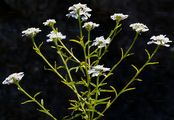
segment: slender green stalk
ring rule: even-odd
[[[98,75],[96,82],[96,88],[97,92],[95,94],[95,101],[99,100],[98,99],[99,92],[98,94],[99,86],[99,77]],[[91,120],[93,120],[94,116],[94,112],[96,111],[93,111],[96,109],[96,101],[93,106],[93,109],[95,109],[92,111]]]
[[[92,68],[91,67],[90,56],[90,44],[91,40],[90,39],[91,35],[90,37],[91,33],[90,35],[91,31],[90,29],[88,32],[88,37],[87,44],[89,45],[86,46],[87,50],[87,63],[85,64],[88,64],[88,69]],[[90,95],[91,91],[91,84],[90,86],[91,79],[90,75],[89,75],[87,70],[86,69],[87,79],[88,89],[88,93],[87,97],[90,102],[91,97],[91,93]],[[88,115],[89,120],[93,120],[91,118],[92,116],[90,111],[89,110]],[[90,107],[90,105],[87,106]]]
[[[155,49],[151,55],[145,63],[136,73],[132,78],[125,86],[124,88],[123,86],[123,88],[111,102],[110,105],[112,105],[121,94],[124,93],[127,88],[135,81],[137,77],[145,67],[146,67],[153,57],[157,52],[159,48],[159,44]],[[108,108],[106,107],[102,112],[102,114],[104,114]],[[94,120],[98,120],[101,116],[99,116],[94,119]]]
[[[128,55],[130,51],[133,47],[138,37],[139,33],[137,31],[133,41],[131,45],[128,49],[124,55],[124,57],[128,57],[126,56]]]
[[[119,22],[118,24],[117,22],[113,30],[112,29],[108,37],[106,37],[111,39],[111,42],[109,43],[111,43],[115,36],[119,33],[118,29],[120,26]],[[110,45],[111,44],[107,45],[101,55],[99,56],[97,61],[95,65],[97,65],[100,61],[102,58],[106,53]]]
[[[83,37],[82,26],[82,22],[79,14],[78,16],[78,21],[79,25],[80,37],[80,41]]]
[[[126,58],[133,47],[138,37],[139,33],[136,33],[136,34],[132,43],[131,44],[131,45],[128,49],[124,55],[122,55],[122,57],[120,59],[112,68],[108,73],[105,78],[102,78],[104,79],[100,82],[102,83],[107,79],[112,72],[112,71],[116,69],[119,64]]]
[[[85,69],[87,82],[88,88],[88,93],[87,98],[89,101],[91,97],[90,94],[91,89],[90,86],[90,80],[91,82],[90,75],[88,74],[88,70],[89,66],[88,61],[90,58],[88,60],[88,58],[87,54],[89,54],[85,52],[87,52],[86,47],[83,43],[83,48],[85,63]],[[91,120],[90,119],[90,112],[89,110],[87,119]],[[87,106],[90,107],[90,105]],[[89,49],[88,47],[87,49]]]
[[[75,57],[73,53],[67,48],[61,40],[59,41],[60,43],[63,47],[74,59],[74,61],[75,59],[77,63],[81,63],[80,62],[77,57]]]
[[[76,56],[66,47],[64,43],[60,40],[59,43],[60,41],[60,43],[63,47],[74,59],[77,63],[81,63],[80,62]],[[56,32],[58,32],[53,25],[52,27],[51,25],[52,30]]]
[[[90,55],[89,57],[90,53],[90,40],[91,42],[90,38],[91,34],[90,35],[91,31],[88,31],[88,39],[87,43],[88,43],[87,47],[88,53],[87,52],[88,60],[88,65],[90,69],[90,63],[91,65],[90,60]]]
[[[59,49],[57,42],[54,42],[57,48],[57,52],[59,55],[63,63],[68,74],[69,78],[71,82],[74,82],[72,76],[70,72],[70,70],[67,64],[67,63],[64,58],[60,50]],[[72,83],[72,87],[70,87],[74,92],[77,96],[78,100],[81,101],[82,97],[78,92],[78,91],[75,85],[73,84]],[[81,107],[83,107],[82,103],[80,103]],[[83,108],[84,112],[87,112],[84,110]],[[61,41],[60,39],[59,42]]]
[[[14,83],[17,85],[18,89],[30,99],[40,107],[45,114],[46,114],[54,120],[57,120],[57,118],[56,118],[50,113],[48,109],[45,108],[43,104],[42,104],[33,97],[28,93],[20,86],[19,82]]]
[[[63,80],[65,81],[66,79],[57,71],[45,57],[41,52],[39,48],[36,44],[33,37],[32,36],[32,40],[34,47],[35,50],[38,55],[41,56],[41,57],[53,71]]]

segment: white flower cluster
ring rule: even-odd
[[[50,34],[49,34],[46,36],[50,38],[45,41],[50,42],[51,42],[55,39],[57,39],[61,40],[66,38],[66,36],[64,34],[63,36],[61,32],[54,31],[51,31]]]
[[[42,23],[46,26],[51,26],[55,24],[56,23],[55,19],[49,19],[44,22]]]
[[[100,75],[101,74],[105,76],[106,74],[104,72],[110,71],[110,68],[103,67],[103,65],[95,65],[97,66],[93,66],[92,68],[88,70],[88,74],[92,74],[92,77],[96,77]]]
[[[85,22],[83,26],[82,27],[86,29],[88,31],[89,31],[97,27],[99,27],[99,24],[97,24],[93,22]]]
[[[7,85],[11,84],[15,84],[13,83],[18,82],[23,78],[24,74],[23,72],[18,72],[20,73],[14,73],[8,76],[2,83],[3,84],[7,84]]]
[[[74,19],[78,19],[78,17],[81,17],[82,21],[84,21],[88,19],[89,17],[90,19],[91,14],[88,13],[92,11],[90,8],[88,8],[86,4],[77,3],[79,4],[75,4],[72,6],[68,8],[70,9],[67,9],[71,12],[65,16],[76,18]]]
[[[102,36],[98,37],[96,37],[96,38],[93,42],[92,46],[98,46],[98,48],[102,48],[107,46],[106,45],[110,43],[111,39],[110,41],[110,38],[104,39],[104,37]]]
[[[149,31],[148,27],[145,25],[141,23],[132,23],[134,24],[130,24],[130,27],[137,32],[140,32],[138,33],[143,32]]]
[[[169,40],[170,39],[165,36],[167,35],[161,35],[161,34],[157,36],[153,36],[149,39],[153,40],[146,43],[149,44],[155,44],[167,47],[171,46],[168,44],[166,44],[171,42],[173,41]]]
[[[112,15],[109,17],[113,20],[115,20],[119,22],[129,17],[127,16],[129,15],[125,15],[121,13],[116,13]]]
[[[21,36],[29,36],[33,37],[38,33],[42,31],[38,28],[30,27],[32,28],[29,28],[23,31],[22,32],[23,35]]]

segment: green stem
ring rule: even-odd
[[[125,86],[124,88],[123,86],[123,88],[112,101],[111,100],[110,106],[114,103],[121,94],[124,93],[127,88],[134,82],[137,77],[145,67],[146,67],[153,57],[157,52],[159,48],[159,45],[158,45],[153,52],[150,57],[149,59],[148,57],[148,59],[145,63],[137,72],[132,78]],[[107,109],[109,108],[105,108],[102,112],[102,115]],[[100,118],[102,116],[99,116],[94,119],[95,120],[96,120]]]
[[[87,55],[86,66],[87,64],[89,65],[85,67],[87,68],[86,70],[87,77],[88,91],[87,99],[90,101],[91,99],[91,93],[90,95],[91,91],[91,84],[90,86],[91,79],[89,73],[88,75],[88,70],[87,69],[90,69],[91,68],[90,57],[90,31],[91,33],[90,29],[88,32],[88,36],[87,47],[86,45],[87,49]],[[91,119],[92,120],[91,118],[92,116],[91,117],[91,113],[89,110],[88,115],[89,120]],[[88,105],[89,108],[91,105]],[[83,51],[86,51],[86,47],[85,50]]]
[[[131,44],[131,45],[126,52],[120,59],[112,68],[108,73],[105,78],[102,78],[104,79],[100,82],[102,83],[107,79],[112,72],[112,71],[116,69],[119,64],[126,58],[133,47],[138,37],[139,33],[136,33],[136,34],[132,43]]]
[[[19,82],[14,83],[17,85],[18,89],[30,99],[38,105],[44,112],[46,114],[52,118],[54,120],[58,120],[48,111],[50,110],[48,110],[39,102],[33,97],[28,93],[20,86]]]
[[[78,20],[80,33],[80,41],[83,37],[82,28],[82,22],[79,14],[78,16]]]
[[[117,32],[117,31],[120,26],[119,22],[118,24],[117,22],[113,30],[112,29],[108,37],[106,37],[111,39],[110,43],[111,43],[114,38],[119,32]],[[107,45],[104,50],[100,56],[99,58],[98,56],[98,59],[95,65],[97,65],[100,61],[104,55],[105,55],[110,45],[111,44]]]
[[[67,72],[71,82],[73,81],[72,76],[70,72],[67,64],[63,56],[59,50],[57,52],[61,58],[64,64],[65,68]]]
[[[60,43],[63,47],[74,59],[77,63],[81,63],[80,62],[75,56],[65,45],[60,39],[59,41]],[[56,27],[52,26],[51,27],[54,32],[59,32],[54,28]]]
[[[138,37],[139,33],[137,31],[133,41],[131,45],[126,52],[124,56],[124,57],[128,57],[126,56],[128,55],[130,51],[133,47]]]
[[[89,53],[86,53],[86,47],[83,43],[83,48],[85,63],[85,68],[86,76],[88,87],[88,93],[87,98],[89,101],[91,97],[90,92],[91,91],[90,84],[91,78],[90,80],[90,75],[88,73],[89,66],[88,61],[88,59],[91,59],[86,55]],[[88,119],[90,120],[90,110],[88,113]],[[90,107],[90,105],[87,106]],[[88,49],[89,49],[89,48],[88,47]]]
[[[68,66],[67,63],[64,58],[60,50],[59,49],[57,42],[54,42],[57,48],[57,52],[59,55],[63,63],[68,74],[69,78],[71,82],[75,82],[74,81],[71,74]],[[69,85],[66,86],[70,87],[76,95],[79,101],[81,101],[82,96],[79,94],[77,89],[75,85],[73,83],[71,88]],[[80,102],[81,107],[83,107],[83,106]],[[86,112],[85,110],[84,112]]]
[[[66,79],[54,68],[51,64],[44,56],[41,52],[39,48],[36,44],[34,40],[34,38],[32,38],[32,40],[34,47],[35,50],[38,55],[41,56],[41,57],[53,71],[63,80],[65,81]]]
[[[60,43],[63,47],[74,59],[74,61],[75,59],[77,63],[81,63],[80,62],[74,55],[64,44],[60,39],[59,41]]]
[[[88,46],[87,47],[88,51],[87,55],[88,57],[88,63],[90,69],[90,63],[91,65],[90,60],[90,55],[89,57],[90,53],[90,31],[88,31],[88,42],[87,40]]]
[[[95,101],[99,100],[98,99],[99,92],[98,94],[99,90],[99,76],[97,77],[96,86],[96,90],[97,92],[95,94]],[[93,106],[93,112],[92,110],[91,120],[93,120],[94,116],[94,111],[96,108],[96,101]]]

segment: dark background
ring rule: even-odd
[[[21,31],[33,26],[34,27],[39,27],[44,31],[42,32],[48,34],[48,29],[42,26],[42,22],[50,18],[54,18],[57,22],[57,26],[62,33],[70,37],[75,37],[78,33],[77,25],[74,19],[69,19],[64,15],[68,13],[68,7],[79,2],[86,3],[93,11],[91,20],[102,25],[95,30],[95,35],[107,35],[109,31],[113,27],[114,23],[109,17],[116,12],[120,12],[129,15],[129,18],[123,22],[123,31],[113,42],[111,46],[110,51],[103,61],[109,66],[113,64],[116,60],[114,56],[118,56],[120,47],[127,48],[134,36],[134,32],[128,27],[130,23],[141,22],[145,24],[149,27],[150,31],[141,35],[134,49],[137,55],[127,60],[127,63],[133,63],[140,66],[144,63],[146,56],[145,58],[144,47],[152,51],[156,45],[147,46],[146,43],[152,35],[166,34],[173,41],[174,22],[174,0],[93,0],[84,0],[80,1],[76,0],[1,0],[0,3],[0,79],[1,83],[10,73],[23,71],[25,72],[25,76],[21,83],[26,90],[32,94],[42,90],[40,98],[44,98],[47,108],[51,110],[52,113],[60,118],[68,114],[67,108],[68,106],[68,99],[73,96],[70,91],[58,80],[54,74],[43,69],[45,64],[40,57],[36,55],[32,48],[31,40],[21,36]],[[102,120],[174,120],[174,78],[173,80],[174,74],[173,70],[174,66],[174,55],[172,47],[168,48],[161,47],[155,59],[161,63],[151,67],[147,67],[141,75],[144,81],[134,84],[137,88],[137,89],[121,96],[109,110],[108,110]],[[26,97],[19,92],[14,85],[0,85],[0,120],[29,120],[33,119],[38,120],[50,120],[44,114],[40,113],[35,110],[36,106],[32,104],[21,105],[20,103],[26,100]],[[119,80],[111,79],[110,83],[121,89],[122,85],[127,81],[132,70],[127,64],[123,63],[115,74],[119,76]],[[43,52],[52,61],[55,57],[49,46],[44,45]],[[37,39],[38,43],[45,40],[44,35],[39,35]],[[81,56],[80,52],[77,56]]]

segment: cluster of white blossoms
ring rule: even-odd
[[[93,22],[85,22],[83,26],[82,27],[86,29],[88,31],[89,31],[97,27],[99,27],[99,24],[97,24]]]
[[[141,23],[132,23],[134,24],[130,24],[130,27],[137,32],[141,33],[139,32],[145,32],[149,31],[148,27],[145,25]]]
[[[109,17],[113,20],[117,20],[115,21],[119,22],[129,17],[127,16],[129,15],[125,15],[121,13],[116,13],[112,15]]]
[[[92,67],[90,67],[92,68],[88,70],[88,74],[92,74],[92,77],[95,77],[100,75],[101,74],[105,76],[106,75],[105,72],[110,71],[110,68],[103,67],[103,65],[97,65]]]
[[[7,85],[16,83],[17,82],[18,82],[23,78],[24,74],[23,72],[18,72],[20,73],[14,73],[8,76],[2,83],[3,84],[7,84]]]
[[[42,23],[46,26],[51,26],[55,24],[56,23],[55,19],[49,19],[44,22]]]
[[[110,38],[104,39],[104,37],[102,36],[98,37],[97,36],[95,40],[93,40],[93,42],[92,46],[97,46],[99,48],[107,47],[105,46],[110,43],[111,39]]]
[[[161,34],[157,36],[152,36],[150,39],[153,41],[150,41],[146,44],[155,44],[167,47],[171,46],[169,45],[171,44],[166,44],[171,42],[173,41],[169,40],[170,39],[165,36],[167,35],[161,35]]]
[[[21,36],[29,36],[33,37],[38,33],[42,31],[38,28],[30,27],[32,28],[29,28],[23,31],[22,32],[23,35]]]
[[[89,17],[90,19],[91,14],[88,13],[92,11],[89,7],[88,8],[86,4],[77,3],[79,4],[75,4],[72,6],[68,8],[70,9],[67,9],[71,12],[65,16],[76,18],[74,19],[78,19],[78,17],[81,17],[81,20],[84,21],[86,21]]]
[[[51,42],[55,39],[62,40],[62,39],[66,39],[66,36],[64,34],[63,36],[61,32],[53,31],[52,31],[46,36],[50,38],[45,41],[50,42]]]

